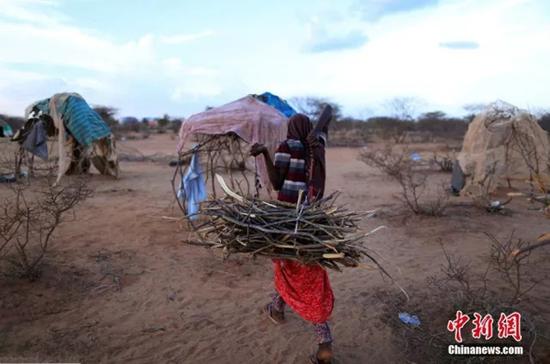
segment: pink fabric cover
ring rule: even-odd
[[[234,132],[251,145],[255,143],[261,143],[266,145],[272,157],[278,145],[287,137],[287,124],[288,120],[281,112],[249,95],[232,102],[191,116],[182,123],[179,133],[179,140],[177,148],[178,153],[183,150],[190,137],[195,134],[204,134],[213,135]],[[271,187],[264,158],[257,157],[258,172],[262,185],[266,190],[271,191]]]

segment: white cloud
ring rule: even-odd
[[[262,75],[261,69],[245,78],[252,89],[255,85],[268,85],[286,96],[305,95],[328,96],[343,104],[348,112],[359,111],[366,106],[379,104],[395,96],[414,96],[426,100],[428,104],[454,111],[460,111],[460,105],[473,102],[483,102],[501,98],[525,107],[529,105],[548,105],[545,89],[550,82],[547,66],[550,62],[550,30],[549,13],[542,11],[543,1],[469,1],[449,1],[438,6],[385,17],[376,23],[368,25],[369,42],[360,49],[343,52],[316,54],[305,57],[288,57],[287,61],[292,67]],[[481,45],[477,50],[459,51],[440,48],[439,43],[455,39],[468,39]]]
[[[0,112],[22,113],[25,104],[59,91],[79,91],[92,102],[114,105],[124,113],[141,116],[181,109],[180,105],[192,103],[195,108],[226,102],[250,92],[272,91],[286,97],[308,95],[329,97],[342,104],[345,112],[358,112],[395,96],[415,96],[426,100],[428,105],[454,111],[466,103],[504,99],[522,106],[547,106],[546,85],[550,84],[550,74],[545,68],[550,62],[550,7],[542,0],[440,0],[437,6],[424,6],[411,11],[384,5],[397,3],[392,0],[363,0],[387,9],[374,23],[352,7],[350,14],[341,14],[347,6],[322,3],[321,18],[288,19],[288,28],[281,27],[276,36],[266,31],[254,33],[245,28],[227,29],[226,33],[205,32],[174,34],[135,34],[132,41],[119,41],[112,35],[80,28],[62,12],[63,8],[54,0],[0,0]],[[458,42],[468,40],[471,50],[442,49],[441,44]],[[332,50],[324,52],[303,52],[304,44],[318,50]],[[265,25],[266,29],[281,21],[277,18]],[[369,41],[361,44],[359,35],[368,35]],[[208,18],[203,24],[209,29]]]
[[[4,18],[19,21],[36,23],[37,24],[48,24],[56,21],[51,19],[54,18],[59,19],[64,17],[56,10],[59,4],[58,1],[52,0],[0,0],[0,8],[2,11],[0,14],[0,18]],[[40,10],[40,13],[29,9],[30,8],[36,8],[37,6]]]
[[[160,41],[165,44],[172,45],[176,45],[188,43],[193,41],[214,35],[214,31],[204,31],[204,32],[188,34],[178,34],[166,36],[161,36]]]
[[[362,17],[370,21],[374,21],[386,16],[397,13],[409,12],[418,9],[434,6],[438,4],[439,0],[357,0],[353,8],[360,12]]]
[[[87,96],[90,102],[106,104],[121,103],[123,109],[131,107],[131,101],[151,99],[151,89],[162,97],[179,101],[186,97],[218,94],[220,90],[215,70],[204,67],[193,67],[185,64],[181,58],[162,58],[158,48],[160,44],[177,45],[210,36],[213,32],[157,37],[149,33],[129,42],[116,42],[105,36],[80,29],[66,22],[65,16],[49,11],[56,8],[58,2],[43,0],[0,0],[0,6],[3,12],[0,16],[0,43],[2,47],[0,54],[0,85],[1,112],[20,114],[25,106],[36,99],[47,97],[56,92],[75,91]],[[122,110],[127,113],[133,110]]]

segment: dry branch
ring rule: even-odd
[[[41,185],[37,186],[18,183],[13,185],[5,186],[8,193],[0,202],[0,263],[7,262],[15,275],[35,280],[40,275],[40,266],[49,249],[54,232],[63,221],[64,216],[70,212],[77,205],[88,197],[91,193],[86,184],[86,179],[72,179],[70,184],[53,186],[50,180],[43,180]]]
[[[294,205],[278,201],[263,201],[240,196],[229,189],[219,174],[217,178],[222,188],[227,194],[226,198],[212,199],[205,203],[200,213],[207,217],[206,222],[197,227],[197,232],[203,237],[204,245],[222,249],[226,255],[237,253],[247,253],[275,258],[295,260],[305,264],[318,264],[330,269],[341,270],[341,266],[357,267],[363,257],[368,257],[385,275],[390,276],[371,255],[371,253],[362,243],[367,236],[377,231],[380,227],[366,234],[358,232],[358,223],[362,217],[371,215],[372,212],[358,213],[334,205],[337,193],[309,204],[300,204]]]

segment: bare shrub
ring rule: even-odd
[[[544,161],[544,156],[541,156],[537,147],[535,140],[525,132],[516,126],[513,126],[511,136],[511,147],[517,151],[521,156],[529,171],[529,181],[532,189],[535,189],[545,196],[544,204],[550,205],[550,199],[546,196],[550,191],[550,189],[543,177],[543,171],[546,169],[550,170],[550,166],[545,165]],[[550,164],[550,160],[546,162]]]
[[[463,257],[459,257],[449,254],[441,243],[442,250],[445,257],[445,265],[441,268],[442,277],[429,277],[429,283],[441,290],[445,290],[450,299],[456,304],[467,310],[471,310],[481,307],[493,307],[511,306],[520,302],[541,280],[529,275],[529,268],[530,262],[529,257],[533,249],[529,249],[533,244],[519,238],[515,238],[513,233],[505,239],[499,240],[493,234],[485,233],[491,242],[490,251],[486,266],[482,273],[473,273],[472,262]]]
[[[485,233],[492,240],[491,251],[491,260],[494,270],[500,274],[502,278],[512,290],[508,290],[512,293],[509,303],[513,304],[518,302],[541,281],[532,277],[526,279],[525,271],[528,267],[533,245],[526,241],[520,238],[515,238],[513,232],[508,239],[501,241],[489,233]]]
[[[11,144],[6,144],[4,145],[0,145],[1,150],[0,155],[0,175],[14,175],[17,168],[18,158],[18,153],[16,148]]]
[[[415,214],[434,216],[441,216],[444,212],[448,205],[449,195],[442,186],[435,191],[431,191],[427,194],[428,176],[427,171],[420,168],[409,156],[410,154],[406,148],[399,152],[394,151],[391,146],[387,145],[385,149],[381,151],[375,151],[363,150],[360,155],[360,160],[370,166],[378,169],[400,184],[401,190],[399,197],[406,207]]]
[[[550,340],[538,331],[547,327],[547,323],[537,310],[537,304],[544,304],[543,299],[534,294],[529,294],[537,285],[546,283],[543,277],[537,278],[534,268],[537,262],[542,262],[543,256],[539,260],[529,259],[529,253],[543,245],[531,244],[522,239],[516,239],[512,234],[504,239],[498,239],[488,233],[491,245],[486,261],[481,263],[451,253],[441,244],[445,260],[441,267],[441,272],[428,278],[429,291],[412,297],[410,302],[389,303],[394,306],[388,313],[388,317],[395,317],[395,312],[412,311],[423,319],[421,327],[411,328],[398,322],[392,326],[402,338],[404,347],[413,349],[405,351],[407,356],[415,362],[444,363],[458,362],[446,354],[446,347],[451,343],[449,334],[441,331],[449,319],[459,310],[470,315],[474,312],[498,317],[501,313],[522,312],[522,344],[525,348],[526,356],[531,363],[542,362]],[[478,363],[501,363],[501,358],[486,357],[473,357],[467,362]],[[495,337],[488,344],[494,343],[502,345],[503,341]],[[464,337],[466,344],[470,343],[470,337]]]
[[[39,186],[18,183],[7,186],[0,201],[0,262],[7,264],[10,274],[23,278],[33,280],[39,277],[42,262],[49,250],[54,232],[63,221],[64,216],[68,213],[78,204],[88,197],[91,192],[86,185],[86,180],[81,178],[75,178],[66,184],[54,186],[48,181],[35,181]]]
[[[498,201],[494,200],[491,191],[493,191],[496,178],[496,173],[497,161],[488,167],[483,178],[475,183],[469,190],[468,194],[472,199],[474,206],[489,213],[504,213],[508,212],[503,208],[512,201],[513,197],[509,197],[503,201]]]
[[[454,160],[457,158],[449,152],[445,152],[443,155],[439,155],[436,153],[433,154],[432,162],[436,165],[441,172],[450,173],[453,171]]]

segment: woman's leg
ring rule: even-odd
[[[272,301],[271,306],[273,309],[279,312],[283,313],[286,305],[282,297],[277,293],[276,293]]]
[[[331,343],[333,340],[330,328],[327,322],[323,322],[325,323],[314,324],[314,328],[318,341],[319,344],[324,344]]]
[[[273,298],[272,302],[265,306],[265,310],[268,315],[273,322],[277,323],[282,323],[284,320],[284,311],[286,304],[282,298],[279,294],[275,294],[274,298]]]
[[[330,328],[327,322],[323,322],[325,323],[314,324],[314,329],[319,345],[318,350],[316,355],[316,359],[318,363],[330,363],[332,359],[332,347],[331,345],[333,340]]]

